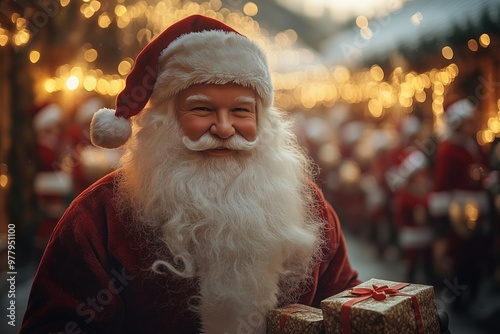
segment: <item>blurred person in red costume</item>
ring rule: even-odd
[[[73,188],[72,180],[66,169],[62,160],[62,146],[61,141],[64,123],[63,110],[59,104],[54,102],[47,102],[40,105],[34,106],[33,127],[36,137],[37,169],[33,183],[33,187],[37,202],[38,214],[38,222],[35,233],[34,245],[37,255],[41,255],[45,247],[54,227],[66,209],[71,199]]]
[[[484,183],[485,176],[489,168],[487,156],[482,150],[476,140],[476,134],[478,130],[476,107],[469,99],[451,98],[445,106],[445,133],[444,140],[438,144],[435,156],[434,173],[434,186],[429,201],[430,212],[434,218],[435,229],[437,234],[437,240],[435,250],[436,271],[444,278],[456,278],[461,286],[466,286],[465,290],[458,296],[453,305],[458,310],[466,310],[475,299],[484,273],[485,237],[491,227],[488,218],[490,210],[488,196]]]
[[[273,107],[273,88],[264,53],[253,42],[219,21],[196,15],[173,24],[143,49],[127,79],[126,88],[117,96],[116,110],[102,109],[94,115],[91,126],[91,137],[94,144],[107,148],[125,147],[122,168],[106,176],[88,188],[75,199],[58,224],[40,264],[31,291],[21,333],[73,332],[86,333],[266,333],[265,316],[270,309],[293,302],[317,306],[321,300],[360,283],[348,259],[345,241],[336,214],[313,181],[310,161],[297,143],[289,121],[282,112]]]
[[[63,131],[63,126],[64,122],[63,111],[60,105],[54,102],[46,102],[39,105],[34,106],[32,111],[33,117],[32,124],[36,136],[37,168],[40,171],[51,171],[60,170],[61,165],[60,161],[62,148],[61,145],[61,138]]]
[[[428,159],[423,152],[411,145],[401,152],[397,170],[393,171],[398,175],[397,181],[393,185],[394,194],[392,199],[394,224],[397,231],[398,243],[402,250],[406,269],[406,281],[411,282],[416,282],[420,268],[423,269],[423,284],[433,284],[432,249],[434,234],[429,216],[428,203],[429,195],[432,189],[432,177]]]
[[[92,145],[90,137],[90,125],[93,115],[104,106],[103,100],[98,96],[90,96],[83,99],[78,105],[73,116],[73,121],[68,128],[64,136],[65,148],[63,153],[71,162],[71,173],[76,194],[80,193],[93,183],[105,175],[117,168],[121,154],[121,150],[113,150],[105,149]]]

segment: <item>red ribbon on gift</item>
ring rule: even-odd
[[[279,327],[279,331],[282,332],[284,329],[288,316],[297,313],[306,312],[308,311],[301,306],[302,305],[296,304],[292,304],[287,307],[291,309],[291,310],[287,312],[282,313],[280,317]]]
[[[343,304],[341,310],[341,318],[343,330],[346,334],[351,334],[350,313],[351,308],[356,304],[367,299],[372,298],[378,301],[386,299],[387,295],[396,296],[410,296],[412,300],[414,311],[418,332],[419,334],[423,334],[424,332],[422,319],[417,299],[415,295],[400,292],[399,290],[409,285],[409,283],[399,283],[389,288],[387,285],[378,286],[373,284],[372,287],[355,287],[350,292],[355,295],[359,295],[359,297],[350,300]]]
[[[291,310],[280,315],[279,330],[281,333],[285,327],[286,321],[289,315],[303,311],[300,307],[299,305],[289,305],[288,307],[293,310]]]

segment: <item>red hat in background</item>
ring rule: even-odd
[[[405,148],[398,157],[397,160],[398,170],[403,171],[406,176],[410,176],[417,171],[427,168],[429,164],[427,156],[420,150],[413,146],[408,146],[410,147]]]
[[[60,124],[63,120],[63,110],[59,105],[55,103],[48,102],[34,107],[31,112],[34,116],[33,117],[33,126],[34,130],[38,133],[51,126],[56,124]]]
[[[193,15],[173,24],[146,46],[137,56],[134,67],[127,77],[126,86],[116,99],[116,110],[104,108],[99,110],[94,116],[91,125],[91,140],[94,145],[106,148],[116,148],[124,145],[131,135],[131,126],[129,118],[138,114],[146,105],[149,100],[159,103],[167,100],[193,84],[212,83],[219,84],[234,83],[253,88],[258,96],[264,108],[271,107],[273,100],[273,88],[265,56],[257,45],[228,26],[216,20],[198,15]]]

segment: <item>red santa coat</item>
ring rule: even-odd
[[[467,143],[464,139],[453,135],[449,140],[443,142],[439,145],[436,156],[434,180],[434,188],[429,199],[429,210],[435,221],[438,236],[445,237],[447,244],[447,252],[456,266],[462,263],[472,263],[478,266],[483,255],[484,239],[482,232],[489,208],[488,195],[482,184],[484,174],[488,166],[486,156],[475,142],[471,141]],[[462,235],[463,233],[454,228],[449,216],[449,209],[452,202],[458,203],[462,208],[469,200],[475,200],[479,213],[479,223],[474,231],[467,236]],[[468,267],[473,272],[479,269]]]
[[[427,194],[421,195],[416,195],[405,189],[396,192],[394,199],[394,222],[398,231],[399,242],[402,248],[407,249],[424,249],[431,246],[433,238],[433,232],[427,219],[428,213],[428,198]]]
[[[467,199],[474,199],[477,203],[481,212],[485,215],[488,208],[488,204],[487,193],[483,187],[482,183],[484,174],[487,167],[487,158],[476,143],[470,142],[466,144],[465,141],[458,138],[453,137],[439,145],[436,156],[434,182],[434,188],[430,198],[429,206],[430,212],[434,217],[442,217],[447,215],[451,201],[462,202]]]
[[[469,146],[465,143],[458,140],[451,139],[444,142],[439,145],[436,157],[435,174],[435,191],[445,191],[454,189],[469,190],[483,190],[480,180],[472,178],[471,168],[476,167],[487,168],[487,158],[476,143]]]
[[[154,258],[148,250],[150,249],[130,228],[131,221],[118,215],[112,201],[114,195],[113,190],[115,171],[94,184],[76,198],[59,222],[50,241],[35,277],[22,326],[21,333],[181,333],[198,333],[199,325],[197,317],[189,308],[190,297],[197,294],[196,286],[193,282],[151,272],[150,267]],[[348,259],[345,241],[338,219],[333,209],[324,199],[318,188],[314,187],[318,200],[318,213],[325,222],[325,244],[322,261],[317,264],[314,270],[312,283],[300,298],[299,303],[317,306],[321,300],[360,283],[357,278],[357,272],[352,269]]]

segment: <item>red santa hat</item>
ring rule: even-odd
[[[387,180],[393,190],[398,190],[407,185],[410,178],[418,171],[425,170],[428,166],[428,159],[425,154],[414,146],[409,146],[404,149],[401,152],[394,161],[394,166],[390,168],[387,174],[386,173]]]
[[[269,108],[273,101],[273,88],[265,56],[257,45],[228,26],[216,20],[198,15],[193,15],[173,24],[146,46],[137,56],[134,67],[127,77],[126,86],[116,98],[116,110],[104,108],[95,113],[91,123],[91,140],[94,145],[105,148],[116,148],[124,145],[131,135],[131,126],[129,118],[141,112],[149,100],[156,102],[165,101],[193,84],[212,83],[219,84],[234,83],[253,88],[264,108]]]
[[[470,118],[473,116],[476,110],[476,106],[470,100],[466,98],[460,99],[455,97],[449,100],[444,106],[444,112],[446,119],[446,123],[448,130],[452,132],[461,124],[463,120]]]
[[[412,175],[416,172],[424,169],[428,167],[428,160],[425,154],[420,150],[413,146],[409,146],[404,149],[401,153],[396,160],[400,173],[404,174],[408,177]]]
[[[63,120],[63,111],[61,107],[55,103],[44,103],[44,104],[37,106],[32,109],[34,114],[33,121],[33,128],[37,133],[42,131],[47,128],[55,124],[60,124]]]

